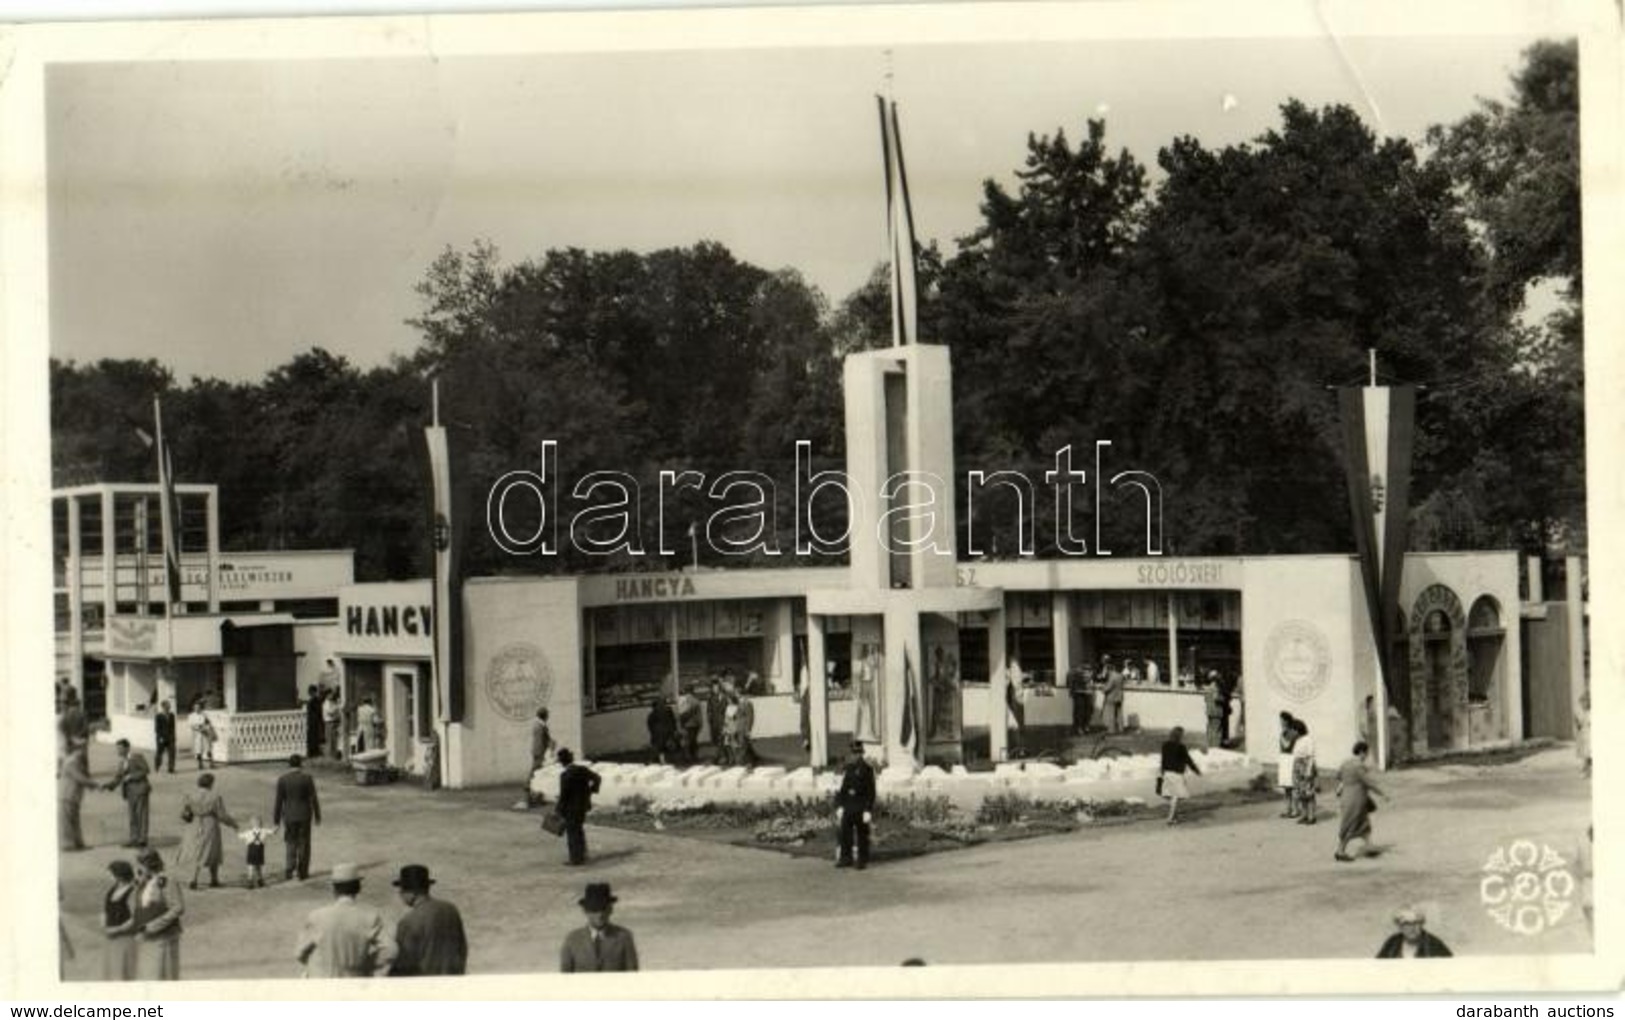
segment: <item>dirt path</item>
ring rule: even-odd
[[[329,899],[326,872],[339,860],[359,863],[367,879],[362,898],[395,919],[402,909],[388,884],[403,863],[427,863],[439,881],[435,892],[462,908],[472,945],[471,969],[478,973],[553,972],[562,935],[581,921],[575,902],[587,881],[610,881],[621,900],[616,918],[635,930],[646,969],[890,965],[915,955],[936,963],[1038,962],[1369,957],[1391,930],[1389,915],[1404,900],[1428,901],[1431,929],[1461,954],[1584,952],[1591,943],[1578,907],[1547,931],[1522,937],[1497,925],[1480,901],[1481,868],[1496,849],[1526,838],[1568,857],[1589,822],[1589,787],[1575,772],[1572,752],[1560,748],[1511,765],[1441,766],[1386,777],[1393,800],[1374,817],[1383,856],[1349,865],[1335,863],[1336,803],[1324,797],[1321,824],[1308,828],[1282,821],[1274,804],[1194,811],[1188,824],[1133,823],[908,859],[861,872],[837,871],[828,862],[671,836],[590,827],[593,862],[581,869],[562,867],[563,844],[538,830],[539,814],[510,811],[514,790],[429,794],[405,785],[357,788],[341,772],[317,770],[326,823],[316,830],[314,879],[251,892],[239,887],[189,894],[182,965],[187,978],[295,977],[292,949],[305,913]],[[110,794],[91,794],[85,809],[86,833],[97,849],[61,856],[68,929],[83,952],[67,977],[92,977],[105,869],[123,832],[122,804]],[[217,773],[227,805],[240,821],[269,811],[277,767],[238,767]],[[156,843],[170,860],[178,843],[180,797],[196,778],[184,771],[160,778],[152,801]],[[228,835],[227,878],[240,881],[242,850]],[[280,876],[282,845],[269,847],[267,873]],[[111,753],[97,746],[92,768],[108,775]]]

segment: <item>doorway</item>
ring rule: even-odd
[[[1424,647],[1428,704],[1427,722],[1428,744],[1430,750],[1448,749],[1451,745],[1451,722],[1454,710],[1451,670],[1451,625],[1448,615],[1436,609],[1428,615],[1425,627]]]
[[[422,671],[416,665],[408,666],[392,665],[388,670],[388,688],[385,745],[388,750],[390,763],[406,768],[415,762],[418,731],[418,719],[424,700],[420,676]]]

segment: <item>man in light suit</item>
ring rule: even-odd
[[[59,760],[58,773],[59,834],[61,850],[78,851],[87,849],[83,836],[81,821],[81,809],[84,790],[94,788],[98,785],[89,773],[85,742],[76,737],[68,739],[68,752]]]
[[[561,973],[636,971],[640,968],[632,932],[610,922],[613,906],[618,901],[607,882],[587,884],[584,896],[578,902],[586,915],[587,925],[568,933],[561,950]]]
[[[314,779],[302,770],[302,756],[295,754],[289,757],[290,769],[277,779],[272,824],[282,826],[286,852],[285,879],[291,880],[296,873],[300,880],[308,879],[311,854],[311,825],[321,823],[321,812]]]
[[[351,863],[334,866],[332,879],[335,902],[309,913],[296,958],[305,967],[304,976],[310,978],[370,977],[387,973],[396,956],[397,947],[378,910],[355,903],[362,884],[357,867]]]
[[[132,751],[129,740],[121,739],[115,744],[120,758],[118,773],[103,788],[108,790],[119,789],[127,805],[130,839],[122,845],[126,847],[146,847],[148,839],[150,784],[150,767],[142,753]]]

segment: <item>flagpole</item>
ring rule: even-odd
[[[156,453],[158,462],[160,489],[159,493],[161,530],[163,543],[165,624],[165,651],[164,670],[173,684],[173,631],[174,599],[178,592],[171,586],[171,555],[178,574],[179,554],[172,546],[176,539],[170,499],[173,483],[170,473],[162,423],[160,396],[155,393],[153,400],[154,408]]]

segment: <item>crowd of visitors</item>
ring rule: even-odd
[[[153,765],[125,739],[116,740],[117,770],[103,783],[89,773],[85,714],[71,691],[59,699],[59,826],[62,851],[87,849],[79,814],[85,789],[118,790],[125,804],[129,836],[122,846],[140,851],[134,860],[112,860],[102,904],[103,977],[108,980],[178,980],[187,890],[220,889],[225,853],[223,829],[232,829],[244,845],[246,888],[264,888],[265,844],[280,836],[285,846],[284,880],[309,879],[313,829],[323,821],[316,782],[297,753],[275,782],[270,827],[256,814],[240,826],[216,786],[206,699],[197,699],[189,720],[199,772],[179,814],[187,828],[171,869],[150,842]],[[426,865],[406,864],[392,883],[406,911],[392,927],[378,909],[360,902],[363,879],[359,866],[341,862],[331,870],[333,900],[307,917],[294,959],[307,977],[458,975],[467,972],[470,948],[458,907],[431,894],[435,881]],[[751,678],[740,685],[721,675],[705,699],[688,692],[652,705],[647,721],[651,746],[660,761],[696,762],[699,729],[709,725],[720,763],[753,763]],[[562,765],[556,800],[543,826],[564,837],[566,865],[579,866],[588,861],[586,822],[602,779],[553,738],[545,707],[531,723],[531,769]],[[638,952],[631,932],[610,920],[617,900],[608,883],[589,883],[579,901],[586,923],[569,933],[559,951],[563,972],[637,970]],[[871,830],[877,797],[875,772],[860,741],[853,741],[834,799],[838,837],[836,867],[865,870],[871,862]],[[1371,816],[1387,796],[1367,767],[1372,745],[1362,738],[1336,770],[1338,836],[1334,859],[1342,864],[1357,860],[1350,848],[1362,843],[1362,856],[1373,856]],[[1314,826],[1321,778],[1308,722],[1282,711],[1276,779],[1286,802],[1281,817]],[[1168,803],[1167,824],[1177,824],[1181,802],[1191,796],[1191,779],[1202,775],[1177,726],[1162,745],[1157,791]],[[1382,958],[1451,956],[1443,941],[1427,931],[1424,909],[1409,905],[1394,915],[1395,932],[1379,949]],[[309,750],[317,754],[334,752],[334,693],[311,687],[306,717]],[[156,761],[175,771],[175,716],[165,701],[155,716]],[[1122,673],[1107,660],[1105,714],[1108,727],[1121,726]],[[359,713],[356,747],[377,736],[364,712]],[[1589,835],[1579,855],[1587,880],[1585,910],[1589,922]],[[1210,712],[1208,738],[1223,737],[1226,720]],[[1073,720],[1086,729],[1086,711]]]

